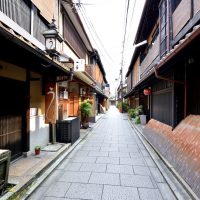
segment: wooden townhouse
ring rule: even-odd
[[[0,50],[0,86],[1,90],[0,107],[0,149],[10,149],[12,154],[12,159],[14,159],[33,150],[35,145],[46,145],[49,141],[49,125],[45,123],[45,85],[50,79],[55,81],[57,76],[69,76],[69,68],[56,60],[52,60],[50,56],[45,53],[45,40],[42,33],[46,30],[48,30],[48,24],[51,23],[52,15],[58,22],[58,15],[53,13],[57,8],[56,1],[51,0],[47,1],[52,5],[50,9],[46,0],[45,2],[36,0],[30,1],[25,0],[9,1],[4,0],[0,2],[0,41],[1,45]]]
[[[147,127],[153,128],[157,134],[149,134],[144,129],[144,133],[151,142],[172,165],[180,174],[186,182],[199,197],[200,195],[199,191],[200,175],[198,170],[199,166],[199,158],[198,154],[200,141],[199,142],[200,100],[200,80],[199,76],[200,70],[199,64],[200,64],[199,48],[200,40],[200,0],[147,0],[145,4],[144,8],[134,43],[135,49],[128,71],[126,75],[128,82],[128,91],[126,95],[132,108],[143,104],[145,114],[151,119]]]
[[[91,61],[95,52],[84,29],[78,14],[74,11],[72,2],[69,4],[63,1],[53,0],[39,1],[41,0],[0,0],[0,7],[0,87],[1,91],[0,106],[0,149],[10,149],[12,154],[12,159],[17,158],[24,154],[27,155],[33,151],[35,145],[39,145],[44,146],[53,140],[51,133],[51,124],[56,124],[57,120],[63,120],[70,116],[78,116],[79,103],[86,94],[96,102],[96,91],[105,97],[103,89],[96,86],[96,80],[87,73],[86,70],[78,72],[73,71],[75,60],[84,59],[86,65],[92,64]],[[56,56],[52,56],[46,50],[47,46],[43,33],[50,29],[48,25],[52,23],[52,18],[54,18],[57,31],[61,38],[57,44],[57,52]],[[107,82],[105,78],[105,73],[101,69],[103,82],[99,81],[99,83]],[[85,93],[80,94],[83,87],[85,88]],[[94,110],[94,116],[97,114]]]
[[[106,75],[99,55],[97,51],[93,48],[87,35],[84,28],[80,18],[77,12],[72,9],[72,5],[67,3],[63,1],[61,10],[63,18],[62,17],[63,31],[63,36],[65,40],[63,48],[64,53],[68,55],[75,61],[78,59],[84,60],[83,68],[79,69],[74,68],[74,80],[69,82],[69,100],[68,104],[69,108],[68,116],[79,116],[79,106],[82,101],[86,99],[90,99],[92,103],[92,113],[90,119],[91,123],[96,121],[96,116],[100,111],[100,106],[107,107],[107,102],[108,96],[105,91],[108,90],[108,83],[106,79]],[[69,52],[69,47],[73,50],[73,54]]]

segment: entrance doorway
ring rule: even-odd
[[[25,109],[25,83],[21,81],[18,81],[4,78],[0,78],[0,148],[3,149],[7,149],[11,150],[11,154],[12,160],[22,155],[23,150],[22,139],[22,134],[24,121]]]

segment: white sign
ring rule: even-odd
[[[85,59],[77,59],[79,60],[75,60],[74,65],[74,71],[85,71]]]

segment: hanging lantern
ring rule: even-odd
[[[148,96],[149,95],[151,94],[151,89],[147,88],[143,90],[144,95]]]
[[[57,55],[60,50],[59,48],[60,48],[61,43],[63,40],[63,39],[59,33],[55,24],[55,19],[52,19],[52,23],[50,24],[49,25],[49,29],[43,32],[43,35],[45,39],[45,44],[46,52],[49,53],[50,56]]]

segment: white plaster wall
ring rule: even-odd
[[[45,124],[44,115],[40,115],[36,116],[31,116],[30,119],[30,151],[33,152],[36,145],[41,145],[42,147],[46,146],[49,142],[49,125],[47,124]]]

